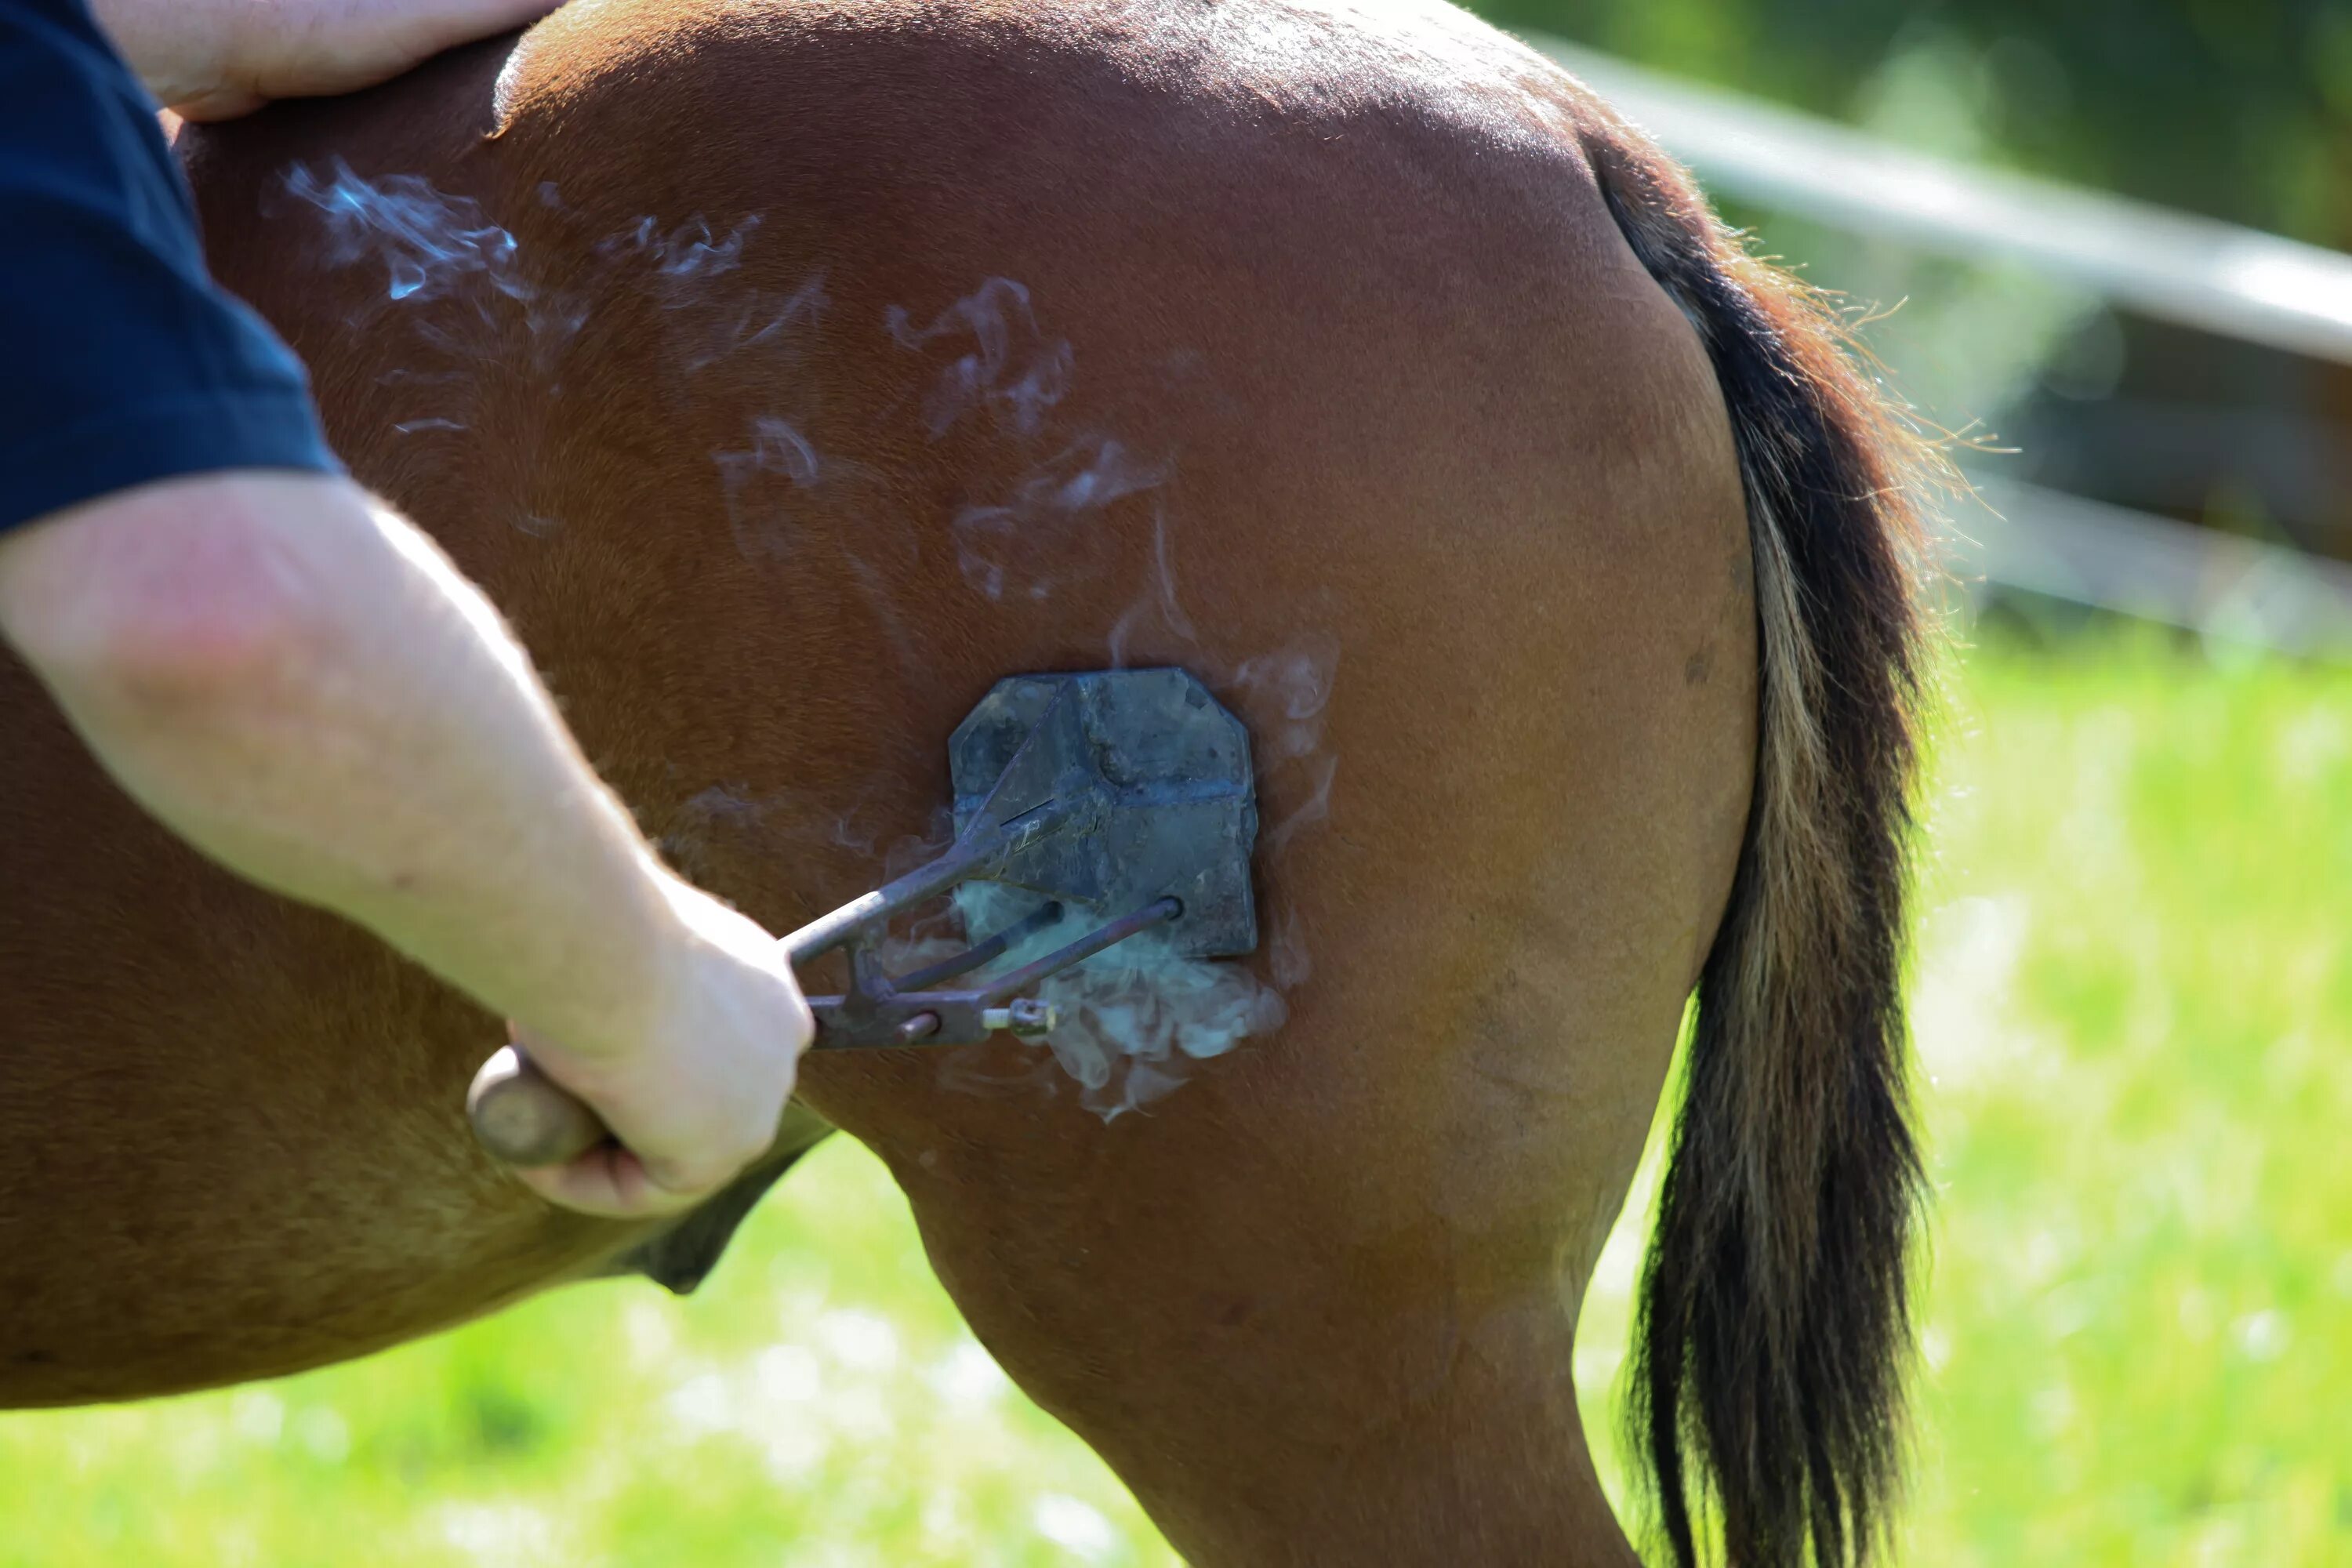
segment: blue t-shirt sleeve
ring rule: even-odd
[[[251,310],[212,284],[203,261],[192,200],[144,91],[104,39],[84,0],[0,0],[0,225],[8,254],[0,286],[0,530],[131,486],[178,476],[249,467],[335,472],[298,359]]]

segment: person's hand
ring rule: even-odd
[[[671,904],[678,915],[677,956],[642,1033],[590,1048],[544,1037],[520,1023],[511,1026],[515,1041],[547,1075],[595,1109],[621,1146],[599,1148],[565,1165],[518,1171],[517,1175],[555,1204],[612,1217],[638,1217],[675,1213],[711,1194],[772,1144],[795,1079],[797,1059],[814,1034],[814,1020],[779,942],[760,926],[702,892],[665,876]]]
[[[93,9],[129,65],[163,106],[191,121],[217,121],[250,112],[275,99],[352,92],[390,79],[448,47],[520,26],[553,10],[562,0],[93,0]]]

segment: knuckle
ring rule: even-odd
[[[690,1162],[664,1162],[660,1166],[647,1166],[648,1203],[669,1208],[703,1199],[723,1184],[729,1173],[706,1159]]]

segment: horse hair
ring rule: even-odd
[[[1725,916],[1702,970],[1660,1213],[1642,1282],[1630,1416],[1676,1563],[1699,1562],[1693,1508],[1718,1514],[1726,1561],[1744,1568],[1864,1563],[1884,1543],[1902,1454],[1910,1339],[1906,1281],[1925,1183],[1906,1097],[1906,1041],[1900,990],[1911,794],[1927,634],[1916,595],[1919,481],[1938,458],[1847,353],[1842,321],[1816,293],[1750,255],[1671,161],[1619,125],[1595,121],[1582,138],[1612,213],[1637,257],[1704,339],[1728,409],[1749,512],[1759,637],[1758,769],[1746,834]]]

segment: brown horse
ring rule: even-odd
[[[766,1182],[829,1124],[876,1148],[905,1188],[940,1278],[1011,1375],[1106,1457],[1181,1552],[1201,1563],[1630,1562],[1591,1462],[1569,1372],[1581,1292],[1630,1180],[1695,988],[1687,1084],[1643,1295],[1636,1386],[1665,1535],[1686,1563],[1705,1517],[1748,1568],[1867,1553],[1895,1477],[1916,1158],[1904,1111],[1898,959],[1917,627],[1909,586],[1911,446],[1813,302],[1741,250],[1676,169],[1553,67],[1442,5],[1361,12],[1276,0],[604,0],[361,96],[182,135],[217,272],[294,342],[352,469],[426,526],[512,617],[595,761],[687,872],[781,931],[874,884],[895,841],[935,833],[948,731],[1000,675],[1130,663],[1189,667],[1247,721],[1260,755],[1262,953],[1222,973],[1249,1004],[1205,1044],[1177,1019],[1104,1057],[1024,1045],[817,1056],[770,1166],[667,1237],[551,1212],[476,1150],[460,1103],[497,1024],[352,929],[240,884],[183,848],[114,792],[20,668],[0,664],[0,1405],[116,1399],[289,1372],[424,1334],[562,1280],[629,1266],[688,1284]]]

